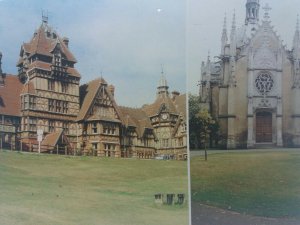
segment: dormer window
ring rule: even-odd
[[[60,54],[55,54],[54,57],[54,65],[57,66],[61,66],[61,58]]]

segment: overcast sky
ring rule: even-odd
[[[188,86],[189,91],[193,93],[198,93],[197,83],[200,79],[200,71],[201,61],[206,61],[209,50],[212,60],[214,55],[215,56],[220,54],[221,38],[224,16],[226,12],[227,18],[227,30],[229,35],[230,31],[233,12],[235,9],[237,25],[239,27],[245,22],[246,5],[247,0],[212,0],[208,1],[200,0],[188,0],[187,27],[187,64]],[[283,44],[290,48],[291,47],[296,25],[297,14],[300,14],[300,0],[268,0],[260,0],[260,17],[262,20],[264,11],[262,8],[267,2],[272,9],[270,12],[270,19],[275,29],[283,41]]]
[[[156,88],[161,75],[161,64],[163,64],[166,77],[171,90],[177,90],[183,93],[186,87],[185,48],[186,2],[181,0],[49,0],[0,0],[0,50],[3,54],[3,72],[17,74],[16,64],[18,60],[20,48],[23,42],[27,42],[31,39],[35,29],[41,25],[42,10],[48,11],[49,23],[62,37],[66,36],[71,41],[69,45],[78,62],[75,66],[82,75],[81,84],[101,76],[101,71],[105,80],[116,87],[116,99],[118,104],[135,107],[154,101],[156,92]]]

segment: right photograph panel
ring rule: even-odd
[[[292,0],[283,1],[237,0],[220,1],[222,0],[204,1],[188,0],[187,31],[187,66],[189,97],[189,128],[192,225],[251,225],[255,224],[276,225],[295,225],[300,224],[300,87],[300,27],[299,22],[300,2]]]

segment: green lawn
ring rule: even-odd
[[[188,224],[188,206],[187,202],[183,206],[175,205],[171,206],[154,204],[154,193],[183,193],[187,196],[188,189],[187,184],[187,163],[182,161],[135,160],[131,159],[114,159],[91,157],[73,157],[52,155],[23,153],[0,151],[0,224],[15,224],[30,225],[34,224],[53,225],[142,225],[162,225],[183,225]]]
[[[300,218],[300,150],[270,151],[254,152],[250,151],[210,154],[206,163],[203,156],[192,157],[191,162],[191,173],[192,201],[201,202],[208,205],[211,205],[247,214],[260,216],[273,217],[283,217]]]

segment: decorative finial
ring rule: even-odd
[[[266,3],[266,4],[263,8],[264,12],[265,10],[264,16],[264,18],[267,22],[270,17],[269,14],[269,10],[270,12],[272,8],[270,7],[268,3]]]
[[[225,11],[224,19],[223,30],[226,30],[227,26],[227,16]]]
[[[235,37],[236,33],[235,35],[236,31],[236,24],[235,9],[233,12],[232,24],[230,36],[230,40],[232,41]]]
[[[162,63],[161,66],[161,74],[164,75],[164,68]]]
[[[48,10],[47,12],[43,11],[42,12],[42,22],[46,24],[48,23]]]
[[[235,10],[234,8],[233,14],[232,27],[232,29],[235,29],[236,27],[236,21],[235,14]]]
[[[159,81],[157,89],[158,89],[157,96],[163,97],[162,96],[168,95],[168,88],[167,81],[165,77],[164,72],[163,64],[161,64],[161,77]]]

